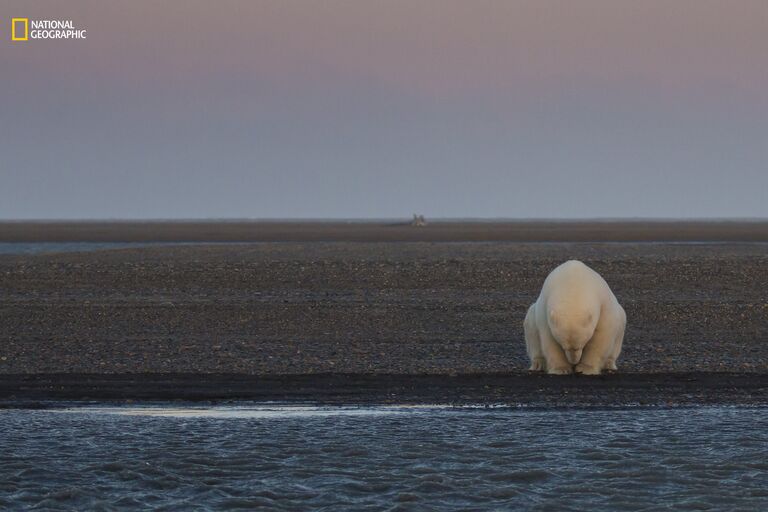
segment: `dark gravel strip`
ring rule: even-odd
[[[0,408],[45,406],[47,401],[75,400],[114,401],[151,400],[215,401],[248,400],[264,402],[364,405],[389,404],[466,404],[582,407],[587,406],[631,406],[640,405],[673,406],[697,404],[738,405],[768,405],[768,374],[705,373],[615,374],[596,377],[530,375],[517,374],[434,375],[360,375],[338,374],[302,375],[183,374],[70,374],[0,375]]]
[[[413,227],[406,221],[125,221],[0,221],[0,242],[287,242],[405,242],[423,241],[434,242],[484,241],[540,242],[545,241],[563,242],[628,241],[768,241],[768,221],[764,220],[645,220],[531,220],[509,221],[466,221],[438,220],[421,227]]]

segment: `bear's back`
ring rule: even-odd
[[[548,299],[554,299],[556,295],[561,298],[569,298],[575,300],[586,300],[597,295],[603,295],[608,286],[604,279],[596,272],[581,261],[575,260],[569,260],[555,268],[547,277],[542,288],[542,296]]]

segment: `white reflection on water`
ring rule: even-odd
[[[450,407],[443,405],[397,405],[394,406],[360,407],[336,406],[332,407],[312,406],[224,406],[190,407],[138,406],[98,407],[72,407],[58,410],[55,412],[66,413],[106,414],[124,416],[165,417],[192,418],[251,419],[318,417],[349,416],[378,416],[411,413],[422,413]]]

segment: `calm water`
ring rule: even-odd
[[[31,243],[17,242],[0,242],[0,255],[8,254],[13,255],[27,255],[68,252],[88,252],[115,249],[150,247],[167,247],[209,245],[256,245],[262,242],[35,242]]]
[[[718,510],[759,510],[768,508],[768,409],[708,407],[692,409],[550,410],[412,408],[354,409],[271,408],[170,409],[158,408],[94,408],[65,411],[0,411],[0,509],[103,510],[154,508],[165,510],[230,510],[263,507],[285,510],[488,510],[511,509],[546,510]]]
[[[30,243],[0,242],[0,255],[5,254],[34,254],[64,252],[75,252],[125,248],[143,247],[149,245],[172,245],[170,244],[124,243],[115,243],[107,242],[103,243],[79,242],[42,242]]]

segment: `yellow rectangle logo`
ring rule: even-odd
[[[28,18],[12,18],[12,41],[28,41]],[[17,30],[17,26],[20,27],[23,25],[23,30]]]

